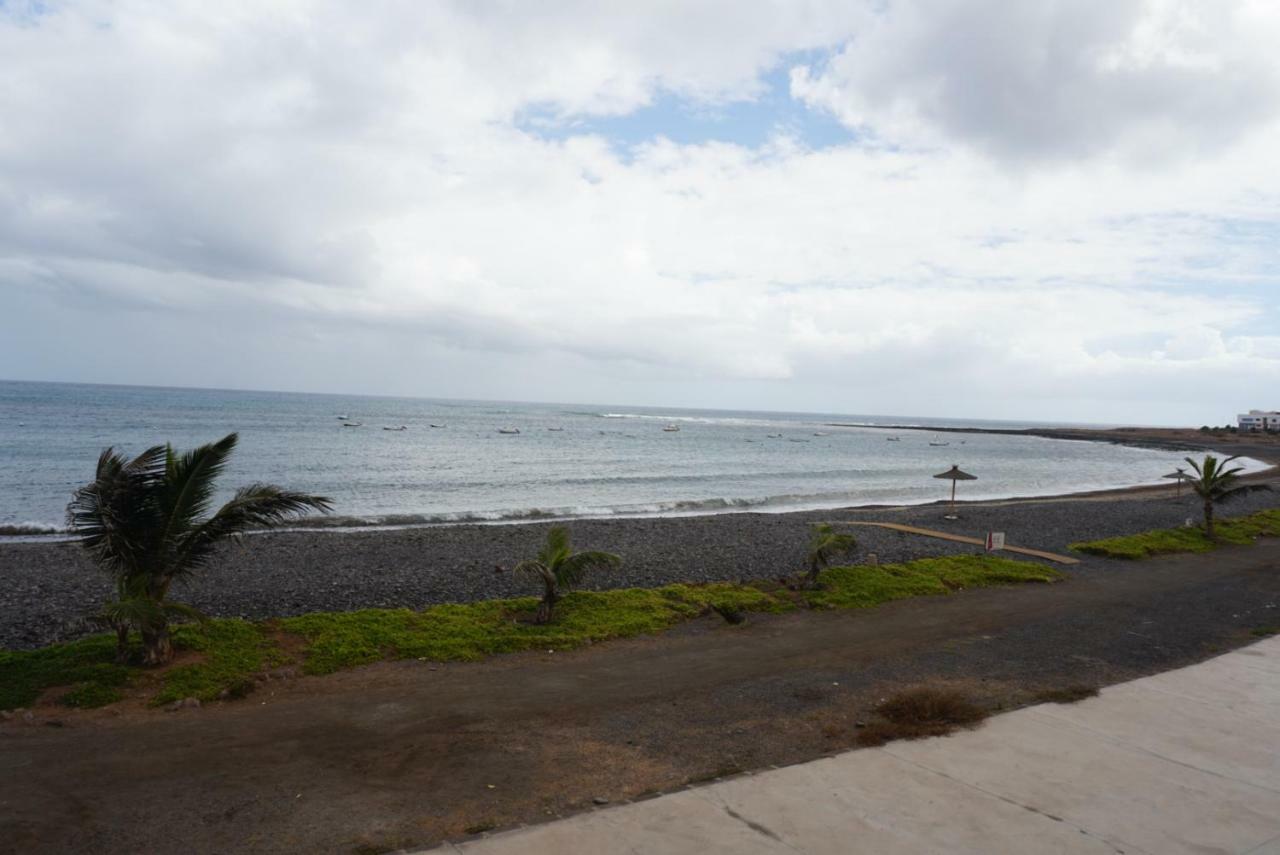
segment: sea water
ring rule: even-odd
[[[947,497],[951,483],[931,477],[956,464],[980,479],[958,485],[961,499],[1043,495],[1156,483],[1184,461],[1178,452],[1022,436],[934,433],[930,426],[1012,428],[1036,425],[918,418],[523,403],[18,382],[0,382],[0,532],[14,533],[61,530],[71,493],[91,479],[98,454],[108,445],[130,455],[166,441],[181,450],[238,431],[240,442],[222,483],[227,492],[249,482],[269,482],[331,498],[339,523],[373,525],[813,509],[855,505],[925,503]],[[919,429],[887,431],[869,426],[909,424]]]

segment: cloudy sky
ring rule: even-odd
[[[0,378],[509,399],[1108,422],[1219,423],[1252,406],[1280,407],[1280,4],[1267,0],[1152,2],[1141,0],[812,0],[609,3],[432,2],[0,0]]]

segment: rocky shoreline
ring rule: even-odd
[[[249,536],[241,546],[229,545],[217,567],[174,593],[212,616],[258,618],[371,607],[423,607],[432,604],[535,594],[528,580],[515,578],[509,568],[535,552],[551,523],[488,525],[444,525],[393,530],[273,532]],[[1028,500],[962,505],[960,521],[944,521],[945,507],[873,508],[769,514],[743,513],[691,517],[576,520],[568,523],[577,547],[609,550],[625,558],[621,569],[590,577],[586,588],[656,586],[677,582],[773,579],[801,569],[810,524],[821,521],[874,520],[909,524],[980,537],[988,530],[1005,531],[1009,544],[1063,552],[1070,543],[1177,525],[1200,515],[1197,502],[1186,494],[1176,501],[1170,489],[1135,497]],[[83,619],[112,593],[108,579],[89,564],[75,543],[0,543],[0,647],[24,650],[89,632]],[[975,547],[886,530],[858,527],[859,558],[874,552],[882,563],[977,551]],[[1256,494],[1222,509],[1228,516],[1280,506],[1280,492]],[[1085,572],[1098,561],[1086,561],[1075,572]]]

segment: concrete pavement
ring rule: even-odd
[[[1240,853],[1280,855],[1280,636],[1194,666],[1107,688],[1099,696],[1071,705],[1044,704],[992,718],[977,730],[937,739],[896,743],[706,785],[639,802],[601,809],[563,820],[443,846],[435,852],[471,855],[560,855],[564,853],[698,855],[774,853],[983,853]]]

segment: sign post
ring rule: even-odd
[[[986,540],[986,551],[990,552],[1003,550],[1005,546],[1005,533],[1001,532],[988,532]]]

